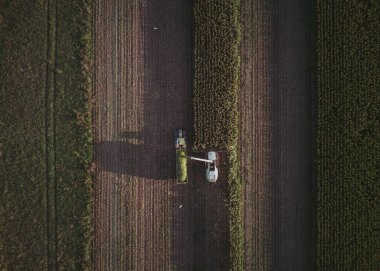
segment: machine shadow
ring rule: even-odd
[[[175,154],[172,146],[160,144],[135,144],[124,141],[103,141],[96,143],[95,148],[99,158],[97,165],[98,169],[121,174],[149,179],[161,180],[168,179],[175,179]]]

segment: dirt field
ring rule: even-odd
[[[94,80],[95,102],[94,118],[95,130],[95,157],[97,168],[95,187],[95,217],[94,262],[97,270],[222,270],[226,267],[227,241],[227,211],[224,204],[226,195],[226,179],[223,170],[218,184],[210,185],[205,181],[203,164],[189,163],[189,184],[175,184],[175,169],[174,133],[177,128],[186,128],[190,139],[192,127],[192,104],[191,100],[192,86],[192,50],[191,45],[192,1],[131,1],[96,1],[94,26],[95,30],[95,73]]]
[[[313,230],[312,226],[313,210],[312,201],[313,181],[311,177],[311,130],[312,100],[314,89],[311,63],[313,62],[311,44],[314,35],[311,29],[312,15],[312,7],[306,5],[305,1],[297,0],[285,1],[243,0],[241,7],[241,18],[243,30],[242,48],[241,89],[240,104],[241,110],[241,139],[242,169],[245,185],[245,270],[313,270]]]

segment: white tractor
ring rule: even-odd
[[[215,151],[210,151],[206,153],[206,159],[198,158],[194,157],[190,157],[191,160],[202,161],[200,162],[205,162],[206,168],[206,177],[207,181],[211,183],[215,183],[216,182],[218,177],[217,160],[217,155]]]

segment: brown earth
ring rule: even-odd
[[[94,19],[95,63],[94,84],[95,106],[94,110],[96,178],[95,182],[94,245],[94,263],[97,270],[222,270],[226,267],[227,239],[226,178],[223,169],[218,183],[214,185],[206,183],[203,164],[189,161],[189,184],[176,184],[175,177],[174,131],[180,128],[186,129],[190,140],[192,131],[192,2],[178,0],[136,1],[100,0],[95,2]]]
[[[313,212],[314,208],[312,202],[314,182],[311,174],[312,146],[312,104],[315,88],[313,82],[313,58],[312,47],[314,36],[311,23],[313,20],[312,7],[308,1],[296,0],[285,1],[275,0],[241,0],[241,20],[243,31],[241,49],[241,87],[240,100],[241,136],[241,161],[243,177],[245,184],[244,206],[245,256],[244,262],[246,270],[313,270]]]

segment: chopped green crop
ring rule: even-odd
[[[182,182],[186,182],[187,180],[187,163],[186,152],[183,150],[177,150],[176,155],[176,164],[177,162],[176,168],[176,172],[178,181]]]

